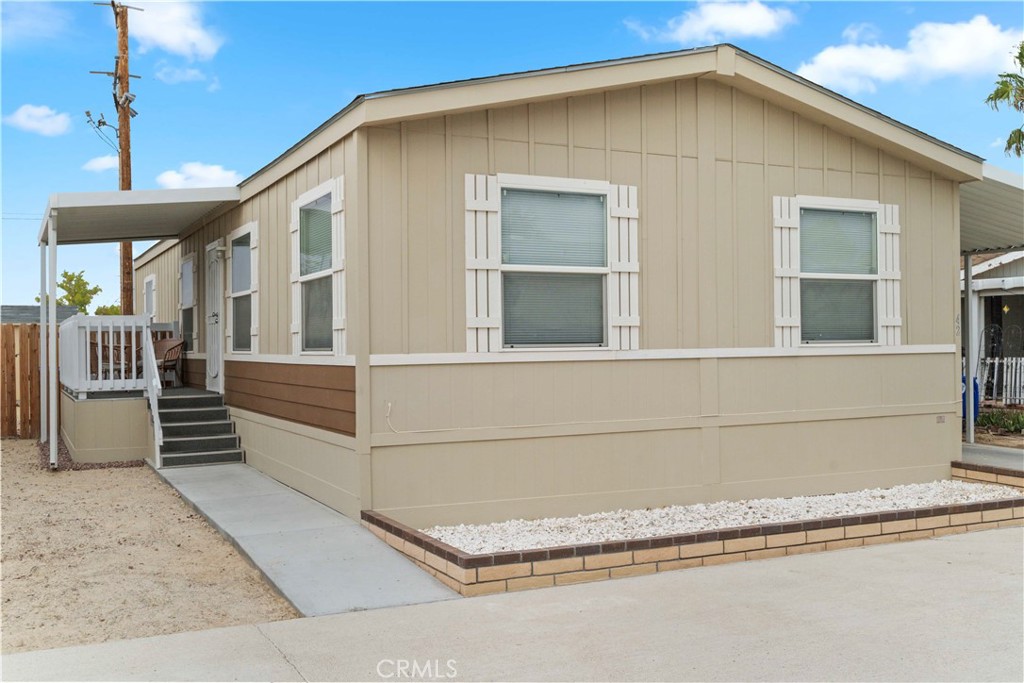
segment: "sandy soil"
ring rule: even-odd
[[[975,435],[975,441],[980,444],[1005,447],[1010,448],[1024,449],[1024,435],[1021,434],[993,433],[983,428],[976,428]]]
[[[33,441],[4,439],[0,444],[0,508],[0,649],[6,653],[293,618],[298,615],[231,546],[147,467],[51,472],[39,468],[37,447]]]

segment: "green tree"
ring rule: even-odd
[[[119,303],[115,303],[113,304],[97,306],[94,311],[94,315],[121,315],[121,308]]]
[[[1017,67],[1017,73],[1009,72],[999,74],[994,90],[984,101],[997,112],[1000,104],[1006,105],[1024,114],[1024,41],[1017,46],[1017,53],[1014,57]],[[1011,152],[1020,158],[1024,149],[1024,125],[1010,131],[1004,150],[1008,156]]]
[[[61,279],[56,285],[66,293],[58,297],[56,304],[75,306],[83,314],[87,314],[89,305],[95,296],[103,290],[98,286],[91,286],[84,278],[84,271],[74,273],[67,271],[62,271]],[[40,301],[40,297],[36,297],[36,302]]]

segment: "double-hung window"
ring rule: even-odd
[[[499,174],[498,176],[466,175],[467,351],[490,352],[502,350],[592,348],[635,349],[639,347],[639,285],[637,188],[599,181]]]
[[[258,267],[258,223],[251,222],[232,232],[228,238],[228,254],[229,274],[228,278],[229,320],[226,331],[228,338],[228,348],[235,353],[257,353],[258,327],[257,275]]]
[[[344,281],[343,180],[339,177],[323,184],[301,195],[292,205],[292,259],[293,353],[344,353]]]
[[[196,255],[192,253],[181,258],[179,274],[179,298],[181,333],[184,344],[185,351],[190,352],[194,350],[195,338],[195,321],[196,299],[195,274],[196,270]]]
[[[605,308],[606,278],[609,271],[607,256],[607,194],[588,194],[503,188],[501,200],[501,267],[503,347],[606,346]]]
[[[871,343],[895,345],[900,343],[899,291],[899,228],[897,207],[871,201],[797,196],[793,198],[775,197],[775,257],[776,343],[781,346],[828,343]]]

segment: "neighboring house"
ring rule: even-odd
[[[981,400],[1011,405],[1024,404],[1024,250],[998,254],[977,255],[973,257],[969,297],[963,295],[967,287],[964,270],[961,266],[960,278],[962,318],[967,319],[968,306],[973,310],[974,334],[970,345],[973,350],[972,363]]]
[[[191,333],[186,382],[224,394],[250,465],[350,516],[371,507],[412,525],[484,521],[752,497],[812,494],[946,478],[959,450],[956,302],[960,183],[982,179],[982,160],[730,46],[714,47],[364,95],[240,185],[240,198],[136,258],[136,308]]]
[[[979,337],[975,342],[975,347],[982,357],[1024,357],[1024,273],[1024,251],[1014,251],[1009,253],[974,257],[972,272],[972,295],[970,299],[975,308],[976,327]],[[961,297],[965,288],[963,267],[960,276]]]
[[[38,324],[40,321],[40,309],[39,305],[2,305],[0,308],[0,322],[7,324],[17,324],[34,323]],[[57,321],[61,322],[75,315],[79,312],[77,307],[73,306],[58,305],[56,308],[57,312]]]

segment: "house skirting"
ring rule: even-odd
[[[146,398],[96,398],[78,399],[61,391],[60,433],[72,459],[77,462],[88,463],[100,463],[152,459],[154,447]]]
[[[360,511],[360,463],[355,451],[355,439],[341,434],[235,407],[230,407],[230,414],[246,455],[246,463],[285,484],[354,519],[358,519]]]

